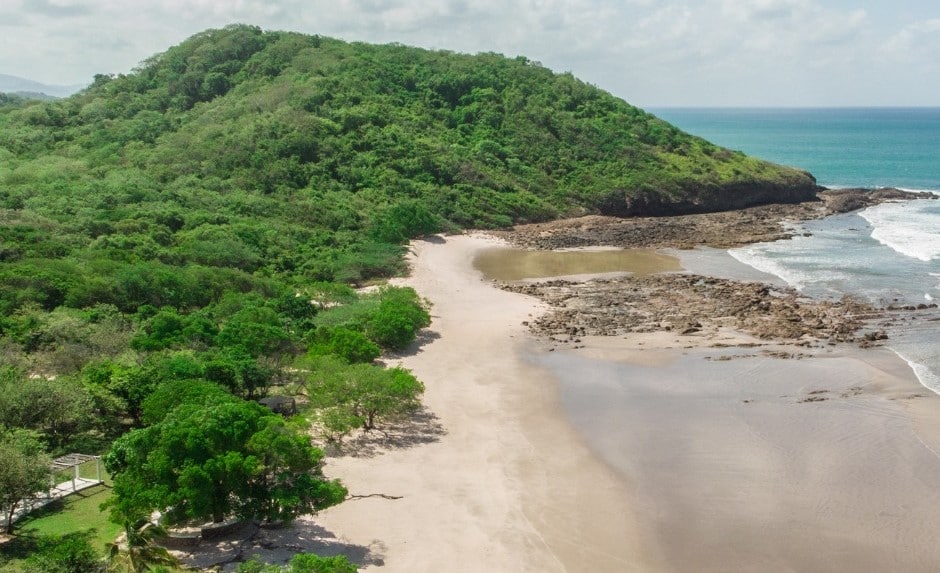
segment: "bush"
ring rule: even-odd
[[[420,299],[414,289],[410,288],[387,287],[381,291],[379,307],[371,316],[365,327],[365,334],[373,341],[383,348],[398,350],[402,350],[415,340],[417,332],[430,324],[430,316],[426,307],[426,303]]]
[[[93,548],[91,540],[93,530],[71,533],[60,536],[53,535],[40,537],[36,551],[33,555],[26,559],[23,567],[24,573],[96,573],[105,571],[105,565],[101,555]]]
[[[357,567],[344,556],[323,557],[308,553],[295,554],[289,564],[284,566],[263,564],[255,557],[240,564],[236,571],[238,573],[353,573],[357,572]]]
[[[381,355],[381,349],[361,332],[344,327],[338,327],[331,329],[322,326],[315,332],[314,337],[315,342],[310,346],[309,353],[313,355],[321,355],[332,354],[340,357],[349,363],[368,363],[373,361]]]

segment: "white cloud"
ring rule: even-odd
[[[358,41],[391,42],[468,52],[493,51],[528,57],[560,71],[568,71],[639,104],[837,104],[852,94],[851,85],[869,86],[874,64],[889,67],[896,81],[924,85],[924,69],[935,69],[934,55],[940,52],[940,21],[911,11],[904,21],[880,21],[840,0],[224,0],[0,0],[0,72],[21,75],[49,83],[75,83],[89,80],[95,72],[125,72],[144,59],[204,29],[242,21],[271,29],[288,29]],[[897,98],[897,90],[870,96]]]
[[[899,31],[881,44],[879,55],[885,62],[898,63],[917,61],[932,64],[936,62],[938,53],[940,53],[940,18],[928,20],[910,25]]]

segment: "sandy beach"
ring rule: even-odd
[[[425,421],[439,430],[330,460],[327,472],[344,480],[353,495],[385,495],[352,500],[321,513],[314,521],[370,570],[399,571],[929,571],[940,569],[940,550],[931,537],[940,525],[940,399],[920,386],[908,366],[886,349],[775,347],[733,331],[705,336],[656,333],[586,338],[552,353],[522,325],[546,310],[535,298],[499,290],[472,268],[474,255],[499,243],[484,236],[454,236],[413,244],[412,275],[404,281],[432,302],[434,323],[419,350],[398,360],[427,384]]]
[[[525,361],[522,349],[532,342],[523,322],[542,311],[536,299],[502,291],[481,280],[471,262],[478,251],[499,243],[480,236],[455,236],[413,244],[412,275],[404,281],[432,302],[433,323],[417,353],[399,360],[426,384],[425,405],[443,432],[425,443],[330,459],[326,472],[342,478],[353,495],[383,494],[401,499],[369,498],[352,500],[317,515],[316,522],[348,545],[368,548],[368,562],[382,566],[382,571],[658,571],[656,546],[636,523],[633,487],[593,454],[567,421],[559,407],[556,383],[540,368]]]

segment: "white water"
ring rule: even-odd
[[[779,277],[789,285],[812,297],[839,298],[846,294],[862,297],[879,306],[928,304],[940,298],[940,200],[917,201],[882,204],[857,213],[836,216],[820,221],[810,221],[796,228],[797,235],[791,240],[757,244],[729,251],[729,255],[754,268]],[[899,323],[889,334],[889,346],[909,364],[923,385],[932,391],[940,393],[940,319],[940,311],[920,311],[916,320]]]
[[[933,200],[921,200],[912,202],[896,203],[886,203],[866,209],[859,214],[873,226],[871,237],[901,254],[927,262],[940,258],[940,202]]]

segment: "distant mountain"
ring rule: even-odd
[[[86,85],[50,85],[44,84],[20,77],[4,74],[0,74],[0,93],[14,93],[26,98],[35,99],[41,99],[41,95],[51,96],[60,98],[67,97],[83,89]]]

